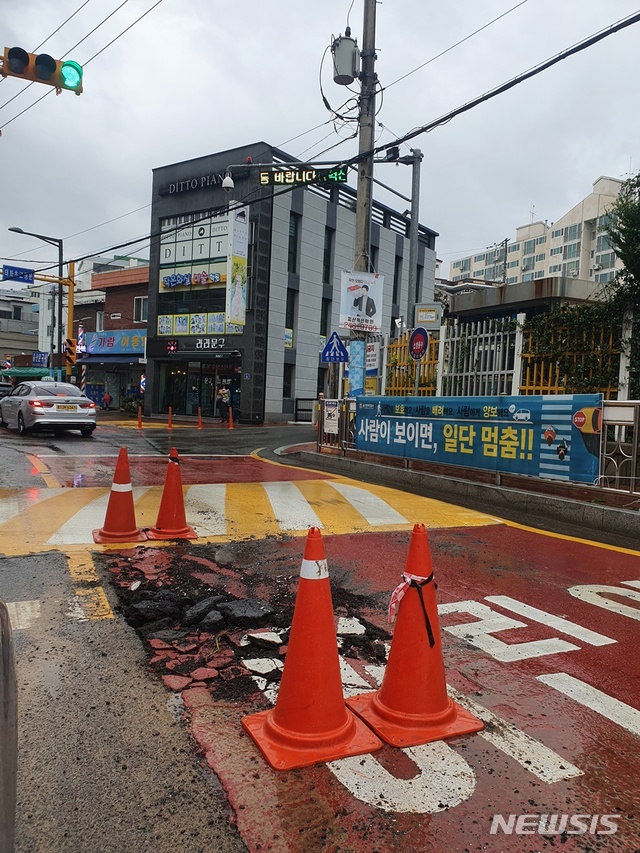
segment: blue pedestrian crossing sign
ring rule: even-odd
[[[321,361],[324,363],[335,363],[348,362],[349,358],[348,352],[337,332],[333,332],[329,338],[321,354]]]

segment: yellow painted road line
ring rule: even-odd
[[[322,522],[323,528],[327,533],[336,534],[359,532],[369,532],[373,529],[369,523],[344,496],[331,487],[327,481],[321,480],[305,480],[301,481],[295,481],[301,493],[313,508]]]
[[[451,504],[435,499],[411,494],[389,487],[367,484],[366,489],[384,500],[408,520],[411,526],[416,523],[423,523],[427,529],[432,529],[461,526],[479,526],[504,523],[502,519],[473,510]],[[347,478],[340,477],[335,480],[352,486],[355,482]]]
[[[267,494],[261,484],[249,483],[236,483],[227,485],[226,505],[227,527],[227,535],[224,539],[233,539],[264,538],[271,535],[278,535],[282,532],[277,523]]]
[[[45,499],[31,506],[27,504],[21,513],[0,526],[0,551],[11,556],[43,550],[48,539],[89,502],[106,493],[104,488],[87,488],[85,489],[65,489],[61,493],[47,499],[47,493],[45,489],[40,493]],[[87,541],[91,541],[91,531]]]
[[[98,620],[113,619],[114,615],[104,590],[100,584],[100,580],[91,554],[86,552],[67,553],[68,569],[75,587],[74,592],[76,597],[74,611],[74,618],[80,618],[88,620]]]
[[[580,538],[531,527],[514,522],[504,518],[501,522],[508,526],[525,531],[573,542],[584,544],[603,549],[631,555],[637,556],[640,550],[630,549],[592,540],[587,540]]]
[[[60,488],[62,485],[57,479],[50,474],[47,466],[36,456],[31,454],[27,454],[27,458],[31,464],[40,475],[48,488]]]

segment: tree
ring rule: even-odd
[[[609,285],[608,297],[622,304],[626,308],[631,308],[637,316],[640,305],[640,173],[622,183],[619,195],[608,211],[609,220],[606,230],[611,246],[624,266]]]

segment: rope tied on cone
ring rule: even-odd
[[[425,619],[425,623],[430,647],[432,648],[435,644],[435,639],[424,601],[422,588],[433,581],[436,587],[433,572],[427,577],[416,576],[406,572],[402,574],[403,581],[394,589],[391,597],[388,610],[389,623],[393,623],[397,614],[400,602],[409,588],[413,587],[417,588],[421,606]]]

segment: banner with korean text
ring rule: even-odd
[[[533,476],[570,482],[596,483],[599,472],[603,397],[600,393],[583,395],[471,397],[359,397],[356,408],[356,449],[465,467]]]

